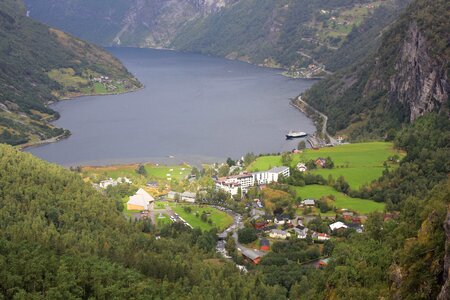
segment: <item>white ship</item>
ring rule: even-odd
[[[300,138],[308,136],[306,135],[308,134],[304,132],[294,131],[290,131],[288,132],[290,133],[286,134],[286,138],[289,139]]]

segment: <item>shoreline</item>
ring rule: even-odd
[[[145,85],[141,84],[141,86],[137,88],[131,89],[123,92],[117,93],[87,94],[83,94],[70,96],[66,96],[61,98],[56,101],[48,101],[45,105],[47,106],[55,104],[59,102],[74,100],[78,98],[86,97],[103,96],[120,95],[137,92],[144,89]],[[65,132],[63,134],[47,139],[34,142],[30,142],[18,145],[14,146],[21,151],[29,148],[41,146],[60,141],[69,138],[71,134],[70,130],[62,128]],[[50,124],[58,120],[60,117],[59,115],[57,118],[53,118],[46,123]]]

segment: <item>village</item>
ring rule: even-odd
[[[376,211],[384,212],[384,204],[365,199],[351,198],[341,186],[354,185],[352,177],[348,177],[350,184],[337,178],[324,179],[327,172],[331,174],[338,172],[343,174],[360,169],[355,165],[352,170],[352,161],[342,163],[340,151],[344,148],[357,158],[359,154],[354,149],[371,149],[360,145],[342,145],[332,148],[298,150],[280,155],[253,157],[249,159],[245,157],[235,161],[229,159],[227,163],[204,166],[203,170],[184,165],[176,167],[142,165],[130,166],[122,172],[123,176],[111,177],[92,183],[98,190],[108,192],[125,189],[130,192],[122,197],[124,215],[128,218],[140,221],[148,220],[155,227],[168,226],[173,223],[180,223],[192,229],[217,230],[217,254],[226,259],[232,259],[241,267],[256,266],[269,254],[274,255],[270,249],[284,243],[302,242],[314,253],[308,261],[309,264],[322,268],[327,265],[326,249],[337,239],[344,239],[351,234],[358,234],[363,232],[368,213]],[[386,213],[383,217],[387,219],[397,217]],[[380,145],[386,148],[387,144],[375,145],[375,152]],[[122,173],[114,169],[114,176]],[[393,161],[393,157],[387,156],[387,161]],[[391,149],[384,154],[395,153]]]

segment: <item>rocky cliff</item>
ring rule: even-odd
[[[402,105],[408,109],[409,113],[409,121],[413,121],[418,117],[429,111],[438,110],[442,107],[449,98],[450,90],[449,82],[446,71],[448,67],[447,63],[444,58],[439,56],[433,57],[429,50],[431,43],[419,28],[416,21],[412,21],[408,27],[405,38],[394,67],[395,72],[389,79],[389,94],[390,101],[400,101]]]
[[[450,10],[448,1],[442,0],[430,2],[422,0],[417,0],[412,3],[407,10],[393,25],[388,27],[383,35],[381,44],[375,54],[362,62],[338,73],[317,85],[305,94],[304,98],[317,108],[329,116],[330,131],[348,135],[354,138],[376,138],[385,135],[389,130],[398,128],[402,123],[414,121],[417,117],[432,111],[448,111],[448,101],[450,93],[449,70],[450,51],[448,44],[450,37]]]

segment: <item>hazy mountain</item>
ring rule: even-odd
[[[360,26],[369,19],[373,19],[370,28],[373,33],[356,46],[352,49],[361,49],[360,45],[369,45],[376,41],[376,36],[384,26],[392,20],[408,0],[375,1],[371,0],[336,0],[332,1],[320,0],[220,0],[173,0],[169,1],[151,0],[115,1],[113,5],[109,1],[53,0],[46,1],[34,0],[26,0],[31,16],[78,36],[103,45],[115,45],[149,47],[166,47],[203,53],[247,61],[268,66],[305,67],[312,63],[330,64],[332,70],[337,61],[346,62],[333,54],[347,42],[347,37],[355,38],[359,31],[369,31]],[[361,47],[370,51],[374,47]]]

